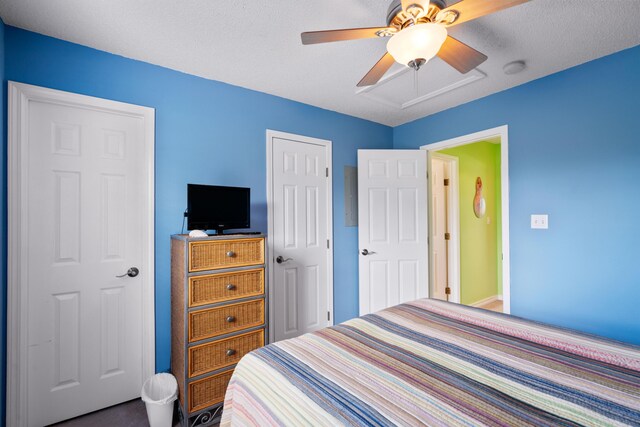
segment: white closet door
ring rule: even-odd
[[[297,139],[292,134],[286,138],[272,137],[272,167],[273,229],[270,237],[275,261],[272,265],[273,281],[270,285],[274,291],[272,300],[273,318],[272,327],[275,341],[291,338],[327,326],[330,322],[327,314],[329,310],[328,292],[329,280],[328,257],[329,253],[328,242],[330,238],[328,200],[329,196],[327,169],[329,159],[327,146],[307,142],[308,138]]]
[[[27,274],[21,278],[26,285],[27,311],[26,333],[27,379],[26,419],[29,426],[47,425],[139,397],[145,374],[144,347],[148,342],[143,330],[145,284],[153,273],[148,261],[149,235],[151,217],[149,200],[153,197],[148,159],[152,144],[145,140],[145,121],[138,117],[95,107],[101,100],[67,94],[74,102],[31,101],[23,118],[28,137],[21,148],[24,158],[22,193],[25,217],[21,219],[25,226],[21,233]],[[131,267],[138,268],[139,274],[125,275]]]

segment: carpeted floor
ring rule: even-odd
[[[56,427],[83,427],[87,426],[96,427],[142,427],[149,426],[145,406],[141,399],[138,399],[127,402],[98,411],[53,425]],[[180,425],[176,412],[173,422],[173,427],[179,427]]]

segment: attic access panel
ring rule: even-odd
[[[434,58],[421,68],[417,73],[412,69],[395,64],[388,75],[383,78],[375,85],[356,90],[357,94],[377,102],[399,109],[405,109],[485,78],[486,74],[477,69],[473,70],[466,74],[462,74],[438,58]]]

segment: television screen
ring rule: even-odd
[[[187,201],[188,229],[215,230],[219,233],[226,229],[241,229],[250,227],[250,188],[216,186],[193,184],[188,184],[187,195]]]

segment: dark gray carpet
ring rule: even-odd
[[[127,402],[82,416],[52,425],[56,427],[82,427],[86,426],[99,427],[145,427],[149,426],[145,406],[141,399],[138,399]],[[174,427],[180,427],[177,414],[174,417]]]

